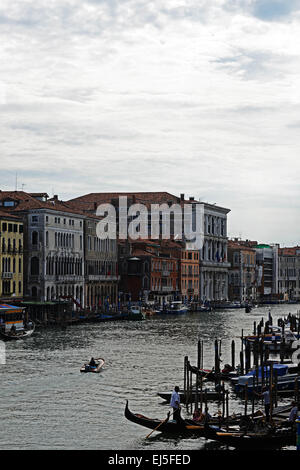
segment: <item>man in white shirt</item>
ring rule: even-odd
[[[177,386],[176,385],[172,393],[171,398],[170,405],[173,409],[173,415],[174,419],[178,422],[180,419],[180,404],[179,387]]]

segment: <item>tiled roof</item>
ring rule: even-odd
[[[298,251],[300,255],[300,246],[295,246],[297,247],[287,247],[279,248],[278,252],[280,256],[281,255],[288,255],[293,256],[297,255],[297,251]]]
[[[172,203],[180,203],[180,197],[175,196],[167,192],[113,192],[109,193],[92,193],[75,198],[66,202],[72,206],[84,211],[96,211],[97,207],[101,204],[108,203],[112,203],[113,200],[118,201],[119,197],[126,196],[127,198],[127,204],[141,203],[148,207],[152,204],[162,204],[167,202]]]
[[[12,214],[8,212],[0,210],[0,218],[11,219],[22,220],[21,217],[20,217],[16,214]]]
[[[75,215],[79,215],[86,216],[82,211],[77,210],[66,203],[62,201],[57,200],[43,201],[34,197],[30,193],[26,193],[22,191],[0,191],[0,201],[8,200],[6,199],[17,201],[17,205],[14,207],[9,206],[8,211],[11,213],[16,213],[36,209],[45,209],[63,212],[68,212]],[[5,213],[5,209],[2,205],[1,210]]]
[[[205,202],[198,201],[193,198],[185,199],[184,194],[176,196],[168,192],[163,191],[161,192],[119,192],[97,193],[91,193],[69,200],[67,203],[80,210],[94,213],[99,205],[105,203],[112,203],[113,200],[118,200],[119,197],[123,196],[127,196],[127,204],[140,203],[145,205],[149,210],[151,205],[152,204],[162,204],[166,203],[171,204],[179,204],[182,206],[185,204],[204,204],[209,210],[219,210],[222,212],[227,214],[231,210],[226,208]]]

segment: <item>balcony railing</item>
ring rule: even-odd
[[[11,272],[3,272],[2,275],[2,279],[12,279],[13,277],[13,273]]]

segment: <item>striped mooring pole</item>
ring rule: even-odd
[[[300,450],[300,417],[298,417],[296,421],[297,431],[296,448],[298,450]]]

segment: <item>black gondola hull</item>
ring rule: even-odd
[[[144,416],[139,414],[135,414],[130,411],[128,406],[128,402],[127,400],[125,410],[125,417],[130,421],[134,423],[152,430],[157,430],[157,432],[169,434],[195,434],[201,437],[204,436],[204,426],[195,424],[190,420],[186,420],[180,419],[180,424],[167,418],[165,420],[153,419]]]

